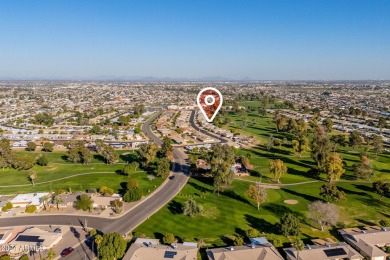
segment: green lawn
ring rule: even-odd
[[[302,224],[302,238],[306,244],[310,239],[332,237],[338,240],[337,227],[321,232],[315,224],[309,223],[306,217],[308,204],[319,199],[319,189],[325,182],[326,176],[322,175],[319,179],[309,174],[309,170],[315,167],[309,151],[299,157],[293,154],[291,144],[292,135],[285,133],[277,133],[271,117],[261,117],[255,112],[249,112],[246,117],[248,125],[242,129],[242,117],[229,112],[228,116],[231,120],[230,124],[224,127],[257,139],[256,145],[250,148],[237,150],[237,154],[248,155],[255,168],[249,177],[236,178],[229,190],[219,196],[213,193],[213,188],[208,179],[197,179],[191,178],[181,193],[177,196],[166,206],[139,227],[135,231],[148,236],[159,238],[164,234],[169,232],[182,239],[189,241],[195,241],[200,238],[206,242],[208,247],[225,245],[231,242],[223,236],[236,234],[245,237],[245,230],[251,227],[256,228],[271,240],[277,237],[283,241],[288,246],[289,238],[283,237],[275,225],[284,212],[292,211],[300,217]],[[346,164],[346,171],[337,185],[339,189],[345,192],[348,201],[336,203],[340,211],[340,222],[348,227],[378,224],[379,220],[390,218],[390,199],[385,198],[380,203],[378,196],[371,191],[372,183],[354,180],[352,165],[360,161],[360,156],[364,153],[363,148],[357,148],[353,150],[348,146],[337,151],[341,156]],[[261,176],[261,181],[265,183],[273,183],[268,167],[270,160],[280,158],[287,164],[288,173],[281,178],[282,184],[292,184],[278,189],[268,189],[268,198],[258,212],[254,203],[247,198],[246,193],[251,181],[258,181]],[[390,180],[390,153],[377,155],[368,152],[377,179],[383,179]],[[191,218],[181,214],[182,204],[192,196],[204,209],[203,214]],[[282,140],[285,136],[288,140],[280,146],[267,151],[266,146],[270,134]],[[249,101],[238,103],[242,106],[259,106],[256,102]],[[299,204],[291,205],[283,203],[288,199],[298,200]],[[298,184],[308,181],[313,183]]]
[[[148,236],[160,238],[164,234],[169,232],[187,241],[195,241],[201,237],[210,247],[224,245],[229,242],[222,237],[228,234],[235,234],[244,236],[244,232],[251,227],[255,228],[271,239],[277,237],[285,243],[289,242],[288,238],[281,235],[275,225],[283,213],[291,211],[299,215],[302,223],[302,238],[306,241],[312,238],[323,237],[332,237],[336,235],[335,229],[322,232],[318,230],[318,226],[312,223],[308,223],[306,218],[307,206],[310,202],[320,199],[319,194],[319,188],[324,183],[316,183],[290,186],[280,189],[268,189],[268,200],[262,204],[260,210],[256,209],[255,205],[246,195],[249,183],[242,181],[235,180],[231,188],[219,196],[212,192],[213,186],[207,183],[207,178],[199,179],[191,178],[180,194],[166,206],[135,230]],[[343,183],[337,185],[346,193],[347,201],[338,204],[341,214],[340,221],[349,226],[360,226],[368,224],[375,224],[380,220],[390,216],[390,199],[384,199],[380,203],[377,195],[371,192],[369,184]],[[185,201],[192,197],[205,208],[202,214],[192,218],[181,214],[181,208]],[[285,199],[297,199],[299,203],[295,205],[284,204]]]
[[[251,148],[238,150],[238,154],[246,155],[250,154],[251,158],[251,162],[255,167],[252,173],[252,177],[244,177],[251,180],[258,180],[259,176],[264,175],[262,182],[272,182],[268,167],[270,160],[278,158],[284,161],[289,169],[287,175],[282,177],[281,181],[284,183],[294,183],[312,180],[311,176],[306,173],[311,168],[315,167],[314,162],[310,157],[309,151],[303,153],[301,158],[294,154],[291,145],[292,136],[288,133],[282,132],[277,133],[273,122],[270,116],[261,117],[255,112],[250,112],[246,115],[248,124],[244,129],[242,126],[242,117],[238,116],[233,113],[229,113],[228,116],[233,122],[224,128],[232,129],[245,135],[251,136],[257,140],[258,144]],[[353,170],[352,165],[360,161],[360,156],[365,153],[362,147],[353,149],[349,147],[341,147],[338,152],[346,164],[345,173],[341,178],[347,180],[353,180]],[[389,168],[390,162],[390,153],[383,153],[377,156],[371,150],[368,154],[372,164],[377,179],[390,179],[390,172]],[[270,134],[281,140],[285,137],[288,141],[279,147],[274,147],[268,152],[266,148]],[[239,105],[247,104],[254,101],[240,102]],[[327,176],[321,176],[323,180]]]
[[[73,191],[84,190],[91,188],[98,188],[103,185],[113,188],[117,191],[122,190],[129,177],[120,174],[120,170],[123,169],[125,161],[131,161],[136,159],[136,152],[132,151],[118,151],[120,158],[120,162],[112,165],[106,165],[98,154],[94,154],[91,164],[86,165],[70,163],[65,160],[65,152],[60,152],[46,153],[50,162],[48,166],[44,167],[36,165],[31,169],[37,173],[36,184],[34,188],[28,178],[28,174],[24,171],[20,171],[11,169],[0,170],[0,175],[1,179],[0,186],[17,185],[25,185],[23,186],[0,187],[0,194],[9,194],[44,191],[55,191],[61,189],[67,190],[71,187]],[[160,178],[149,179],[147,174],[140,169],[139,172],[133,175],[139,182],[144,194],[148,194],[161,184],[163,180]],[[25,154],[36,157],[40,153],[22,151],[16,151],[20,154]]]

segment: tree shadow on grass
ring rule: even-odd
[[[252,205],[247,199],[240,195],[236,193],[232,190],[225,190],[227,191],[223,191],[221,194],[228,197],[244,203],[252,206]]]
[[[66,162],[68,162],[68,157],[65,153],[65,155],[61,155],[61,159],[65,161]]]
[[[122,154],[118,157],[125,162],[131,162],[135,160],[136,160],[136,154],[132,153],[125,153],[127,154]]]
[[[102,155],[98,154],[93,154],[93,159],[98,160],[98,161],[106,163],[106,161]]]
[[[363,219],[360,218],[356,219],[356,220],[361,223],[365,226],[372,226],[376,225],[376,223]]]
[[[213,178],[211,177],[193,177],[193,179],[194,179],[205,184],[210,186],[213,187]]]
[[[362,190],[366,192],[372,192],[372,190],[373,192],[372,187],[360,184],[353,184],[354,187],[358,189]]]
[[[272,224],[269,222],[263,219],[247,214],[244,215],[244,216],[250,227],[251,227],[260,231],[260,232],[271,233],[279,233],[278,229],[277,229],[276,225]]]
[[[183,213],[182,204],[174,200],[172,201],[168,204],[168,209],[172,214],[177,215],[181,214]]]
[[[381,214],[386,218],[390,219],[390,214],[388,213],[382,212],[378,212]]]
[[[203,193],[208,192],[213,192],[213,190],[202,186],[197,184],[197,183],[192,182],[188,182],[189,185],[192,186],[196,189]]]
[[[337,187],[339,190],[345,192],[347,194],[353,194],[361,196],[366,196],[369,195],[365,192],[362,192],[350,190],[342,187]]]
[[[303,198],[304,199],[312,202],[318,200],[320,200],[320,198],[316,197],[306,194],[297,192],[289,189],[283,188],[282,189],[283,191],[292,195],[298,196]],[[318,192],[319,194],[319,189]]]
[[[247,238],[246,232],[242,229],[240,228],[235,228],[235,233],[239,236],[245,239]],[[249,242],[249,239],[248,240]]]

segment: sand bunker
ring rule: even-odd
[[[292,205],[298,204],[298,201],[296,200],[284,200],[284,203]]]

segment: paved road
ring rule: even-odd
[[[225,139],[215,134],[213,134],[208,131],[206,131],[198,127],[195,123],[195,111],[192,111],[190,117],[190,123],[193,128],[197,131],[201,133],[209,136],[220,141],[222,142],[220,143],[227,143],[229,142]]]
[[[176,148],[173,153],[175,162],[171,174],[174,178],[170,180],[154,194],[145,200],[141,204],[119,218],[111,219],[96,217],[83,217],[64,215],[47,216],[43,215],[36,216],[22,217],[6,218],[0,219],[0,227],[34,225],[62,225],[81,226],[87,218],[88,228],[94,228],[103,232],[118,232],[124,235],[131,231],[166,204],[178,193],[188,180],[189,168],[187,156],[180,148]],[[150,124],[158,115],[157,113],[143,125],[142,129],[149,138],[160,145],[162,142],[158,137],[153,134],[150,128]],[[92,259],[90,250],[84,243],[75,248],[76,252],[85,252],[87,255],[86,259]],[[73,253],[66,258],[72,260],[77,260],[84,259],[84,255],[81,259],[79,255]]]

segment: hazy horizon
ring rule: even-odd
[[[24,80],[33,79],[82,80],[135,80],[144,78],[198,80],[206,79],[243,80],[390,80],[390,39],[388,14],[390,10],[390,2],[382,0],[370,1],[347,0],[343,1],[289,1],[285,0],[269,1],[161,1],[40,1],[16,0],[1,3],[0,14],[0,32],[2,36],[0,59],[0,79]]]

